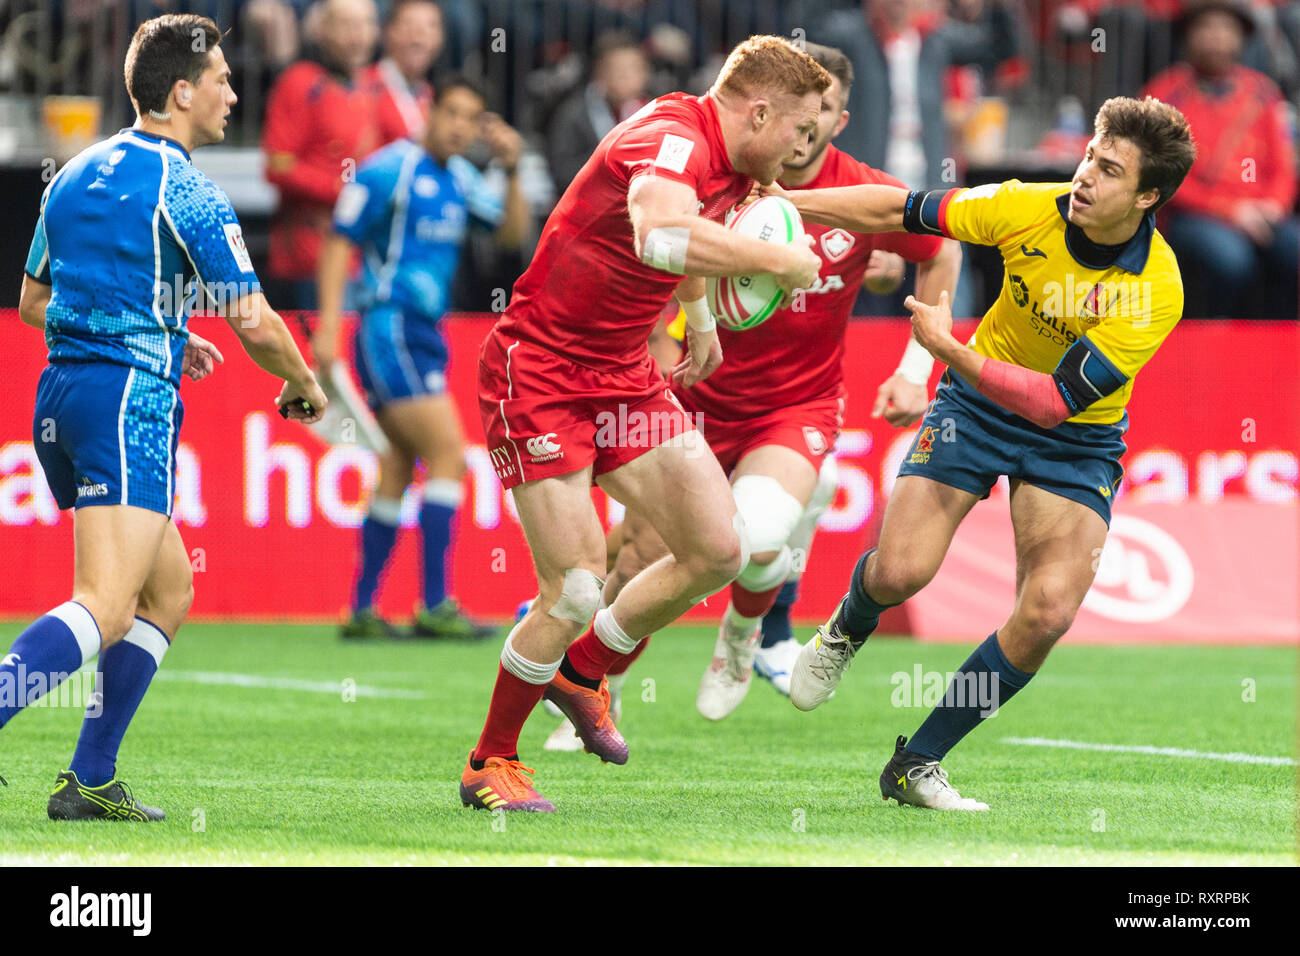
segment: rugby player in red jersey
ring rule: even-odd
[[[833,468],[822,469],[839,431],[846,392],[842,372],[846,324],[874,254],[893,253],[917,264],[917,297],[947,290],[951,299],[960,268],[960,247],[955,241],[897,233],[867,234],[804,223],[823,265],[816,283],[759,327],[738,332],[719,331],[726,361],[707,381],[674,391],[688,412],[695,412],[709,446],[731,478],[734,496],[753,553],[733,584],[712,660],[698,688],[697,707],[703,716],[719,721],[739,706],[751,684],[761,622],[792,570],[802,566],[814,526],[834,490]],[[809,43],[806,52],[832,75],[831,86],[823,93],[818,125],[809,154],[785,164],[778,180],[786,190],[821,188],[831,185],[900,184],[896,178],[859,162],[830,144],[850,120],[845,108],[853,78],[852,65],[839,50]],[[879,387],[872,413],[899,428],[912,424],[925,412],[932,359],[918,343],[910,341],[898,370]],[[605,591],[609,597],[618,584],[665,550],[645,523],[626,523],[623,546]],[[789,693],[789,673],[801,645],[792,638],[764,651],[763,672],[782,693]],[[597,637],[590,629],[569,652],[574,658]],[[626,660],[613,665],[618,673]]]
[[[461,776],[462,803],[488,809],[550,811],[555,808],[534,789],[517,753],[517,735],[543,694],[569,716],[587,748],[609,762],[625,763],[628,749],[608,716],[607,666],[649,634],[729,583],[749,560],[744,528],[718,460],[690,434],[692,427],[659,372],[645,345],[664,305],[675,292],[689,314],[688,356],[673,373],[686,386],[707,378],[722,361],[721,346],[703,298],[703,276],[769,273],[788,292],[814,284],[821,261],[806,245],[782,246],[740,236],[720,224],[726,212],[747,197],[754,182],[770,185],[786,163],[806,155],[830,77],[810,57],[780,37],[753,37],[734,48],[709,93],[699,97],[676,93],[658,98],[608,134],[567,190],[544,227],[533,262],[514,287],[512,301],[481,347],[479,369],[480,408],[494,468],[513,498],[535,563],[540,596],[507,638],[482,735]],[[648,518],[671,552],[633,578],[607,608],[601,604],[606,544],[589,492],[592,481]],[[593,619],[596,637],[575,660],[564,651]]]

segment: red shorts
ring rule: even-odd
[[[506,489],[528,481],[571,473],[592,465],[594,476],[611,471],[677,436],[695,430],[692,420],[685,414],[647,351],[644,361],[633,369],[606,372],[577,364],[537,346],[502,335],[494,327],[480,349],[478,380],[480,412],[494,470]]]
[[[832,450],[842,425],[844,402],[839,397],[783,408],[763,416],[734,421],[725,421],[703,414],[698,416],[702,434],[728,476],[743,456],[761,446],[776,445],[790,448],[806,458],[816,470],[820,470],[823,460]],[[689,413],[693,412],[687,388],[679,397]]]

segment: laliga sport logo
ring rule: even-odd
[[[1114,515],[1093,586],[1084,599],[1084,608],[1109,619],[1133,623],[1148,623],[1166,620],[1178,613],[1190,598],[1194,583],[1194,570],[1190,558],[1175,538],[1153,523],[1127,515]]]

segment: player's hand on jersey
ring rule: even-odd
[[[523,138],[516,130],[505,122],[497,113],[485,113],[482,120],[481,135],[496,159],[508,169],[515,169],[523,152]]]
[[[313,424],[321,419],[328,404],[328,400],[313,374],[306,381],[299,383],[286,382],[277,399],[276,403],[279,408],[287,410],[286,418],[308,424]],[[310,407],[310,412],[303,404]]]
[[[672,369],[671,378],[674,383],[686,387],[690,387],[708,378],[722,363],[723,355],[716,327],[706,332],[696,331],[688,326],[685,333],[687,348],[681,361]]]
[[[869,259],[863,282],[868,291],[878,295],[888,295],[894,293],[902,283],[905,272],[904,259],[898,254],[880,249],[874,249]]]
[[[937,305],[927,305],[909,294],[903,305],[911,311],[914,337],[930,354],[940,361],[944,361],[941,353],[945,345],[952,339],[951,332],[953,321],[950,309],[948,294],[945,289],[940,295]]]
[[[215,366],[224,362],[224,357],[216,346],[191,331],[184,348],[182,360],[182,374],[187,375],[191,380],[198,381],[215,371]]]
[[[910,382],[900,374],[896,373],[881,384],[871,414],[871,418],[878,418],[883,415],[887,423],[896,428],[908,427],[921,419],[928,405],[929,397],[927,387]]]

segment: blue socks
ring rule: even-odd
[[[69,601],[53,609],[26,628],[15,640],[8,653],[0,661],[0,727],[4,726],[19,711],[50,691],[99,652],[101,641],[99,628],[90,612],[81,604]]]
[[[761,648],[769,648],[783,641],[794,638],[790,618],[790,611],[798,596],[798,576],[786,581],[782,587],[771,610],[763,617],[761,627],[762,636],[761,641]]]
[[[87,710],[70,768],[82,785],[94,788],[114,780],[117,753],[124,735],[169,645],[169,640],[158,627],[138,616],[132,628],[123,639],[100,654],[98,680]]]
[[[380,578],[395,544],[400,521],[401,501],[377,497],[372,501],[370,510],[361,528],[362,562],[356,585],[353,606],[354,611],[368,609],[373,605]]]
[[[849,591],[838,616],[840,629],[849,638],[855,650],[860,648],[879,624],[879,616],[885,610],[896,605],[878,603],[866,593],[863,583],[864,571],[868,559],[875,549],[871,549],[862,555],[854,570]]]
[[[935,707],[906,745],[906,750],[932,760],[941,760],[967,734],[1028,683],[1034,674],[1021,671],[1010,664],[998,644],[997,632],[993,632],[970,656],[954,676],[946,691],[943,701]]]
[[[460,481],[430,478],[424,483],[424,498],[420,513],[420,523],[423,539],[424,603],[427,608],[437,607],[447,598],[446,553],[450,545],[452,520],[462,500],[462,487]]]

